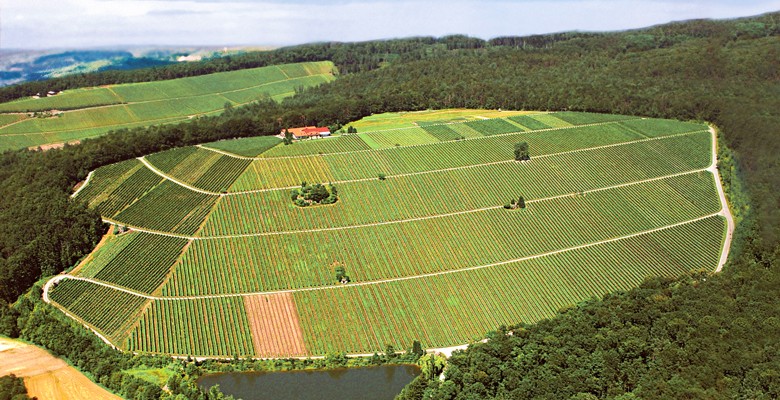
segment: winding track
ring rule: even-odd
[[[727,221],[727,227],[723,247],[716,272],[720,272],[727,261],[734,230],[734,223],[720,179],[717,167],[717,136],[715,128],[711,126],[709,131],[712,135],[712,153],[710,166],[704,169],[679,173],[674,176],[700,172],[705,170],[713,173],[722,208],[719,212],[690,220],[645,231],[637,232],[631,234],[553,251],[500,262],[447,271],[442,271],[426,274],[354,283],[349,286],[360,286],[375,285],[392,282],[426,278],[428,277],[481,269],[548,256],[626,239],[688,224],[715,216],[723,216]],[[69,275],[57,275],[48,280],[43,288],[43,298],[45,302],[52,303],[48,293],[55,284],[66,279],[81,280],[151,300],[160,301],[184,301],[196,299],[235,297],[336,289],[343,287],[336,285],[261,292],[191,296],[175,296],[165,297],[148,295],[90,278],[86,278]],[[454,350],[465,349],[469,344],[439,348],[428,349],[429,352],[441,352],[449,356]],[[189,237],[139,229],[136,230],[152,233],[186,238],[193,240],[206,238]],[[114,348],[116,346],[86,323],[87,328],[94,332],[105,342]],[[671,177],[667,176],[623,184],[614,186],[619,187]],[[536,202],[573,195],[567,194],[545,199],[528,200],[528,202]],[[490,207],[484,209],[465,211],[470,213],[499,207]],[[615,187],[594,189],[586,192],[606,190]],[[405,221],[433,218],[429,216]],[[59,308],[77,321],[82,321],[72,316],[64,310]],[[363,226],[369,226],[388,223],[382,222]],[[655,140],[659,138],[651,138],[638,141]],[[571,152],[584,151],[588,149],[579,149]],[[190,185],[179,183],[186,188]],[[190,188],[196,191],[203,192],[196,188]],[[449,215],[462,214],[463,212],[449,214]],[[363,356],[363,354],[355,354],[352,356]],[[145,160],[140,160],[149,167]],[[620,144],[604,146],[606,147],[615,146]],[[331,230],[335,228],[327,228],[323,230]],[[87,181],[80,189],[87,185]],[[154,172],[156,168],[150,167]]]
[[[214,192],[201,189],[181,181],[161,171],[143,157],[137,157],[141,162],[153,172],[161,177],[188,189],[196,192],[220,197],[286,190],[289,190],[300,187],[298,185],[222,193]],[[602,149],[622,146],[651,141],[663,140],[705,132],[704,129],[682,133],[651,138],[646,138],[623,142],[566,151],[535,156],[534,159],[547,158]],[[493,162],[430,170],[415,172],[390,175],[385,176],[388,178],[394,178],[414,176],[469,169],[493,165],[507,164],[517,162],[513,160],[502,160]],[[356,183],[376,180],[376,177],[332,181],[333,184]],[[386,149],[380,149],[378,150],[369,150],[367,151],[378,151]],[[367,150],[359,150],[354,152],[363,152]],[[263,160],[269,160],[269,158],[260,158]],[[301,158],[296,156],[291,158]],[[283,157],[274,157],[274,159]]]
[[[102,221],[114,225],[121,225],[135,231],[190,240],[211,240],[282,235],[346,230],[413,222],[481,212],[503,208],[503,205],[473,209],[411,218],[335,227],[282,231],[227,235],[203,236],[190,236],[129,225],[104,217]],[[567,193],[549,197],[526,200],[527,204],[553,200],[563,198],[615,189],[650,182],[661,180],[708,171],[711,172],[711,167],[700,169],[690,170],[668,175],[613,185],[599,188]]]
[[[494,267],[543,257],[596,246],[648,234],[689,224],[720,215],[720,212],[685,221],[652,229],[621,236],[533,255],[498,262],[463,268],[402,277],[390,278],[379,280],[350,283],[347,287],[375,285],[386,283],[411,280],[458,273]],[[322,286],[259,292],[235,293],[207,295],[179,296],[156,296],[143,293],[92,278],[88,278],[69,275],[57,275],[48,281],[44,287],[44,301],[49,302],[48,291],[50,285],[65,279],[70,279],[84,281],[148,299],[160,301],[185,301],[190,300],[241,297],[315,291],[339,289],[345,287],[338,285]]]

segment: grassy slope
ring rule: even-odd
[[[292,95],[297,87],[309,87],[333,80],[331,62],[318,62],[301,65],[292,64],[251,69],[163,81],[117,85],[99,88],[77,89],[54,96],[37,99],[26,98],[0,105],[0,113],[41,112],[53,110],[67,110],[56,116],[42,115],[32,118],[18,114],[0,114],[0,150],[77,140],[102,134],[111,130],[183,121],[199,115],[217,114],[223,111],[225,103],[237,106],[267,97],[277,100]],[[11,124],[16,118],[24,121]]]
[[[343,261],[354,280],[363,281],[466,268],[518,258],[664,226],[707,215],[717,210],[711,175],[703,173],[532,204],[523,212],[500,210],[391,225],[330,232],[276,235],[265,237],[197,241],[186,248],[169,281],[162,285],[161,294],[236,293],[271,289],[331,285],[332,273],[329,263]],[[399,347],[419,333],[431,345],[456,344],[483,333],[498,321],[510,322],[518,318],[528,321],[551,315],[557,308],[605,291],[634,286],[647,274],[675,275],[696,267],[713,268],[724,223],[718,218],[669,230],[652,241],[638,240],[614,246],[622,256],[590,265],[595,276],[611,276],[610,280],[597,279],[584,288],[575,283],[587,275],[582,269],[580,250],[567,257],[533,261],[556,268],[555,276],[541,277],[537,273],[509,278],[502,285],[529,285],[531,295],[512,298],[498,297],[475,303],[473,297],[451,294],[446,313],[434,313],[422,303],[402,304],[387,299],[409,297],[424,282],[415,280],[403,285],[388,285],[296,295],[310,352],[318,353],[335,350],[362,351],[380,350],[387,342]],[[347,208],[359,218],[351,223],[390,221],[407,216],[403,209],[425,207],[420,216],[462,210],[458,202],[465,201],[466,209],[484,207],[480,194],[500,197],[501,192],[488,183],[511,182],[508,196],[523,194],[533,201],[533,190],[547,196],[703,168],[709,163],[709,140],[705,133],[591,151],[605,154],[596,162],[587,162],[587,153],[573,153],[556,161],[543,158],[519,168],[532,176],[495,170],[499,175],[468,170],[434,173],[430,179],[392,178],[355,184],[359,191],[350,191],[351,184],[342,184],[341,199],[335,206],[295,209],[282,199],[265,199],[263,192],[245,205],[232,196],[218,200],[216,212],[206,222],[208,234],[228,233],[238,226],[247,234],[272,221],[271,231],[295,228],[298,220],[320,227],[342,226],[344,217],[327,211]],[[215,301],[150,308],[126,344],[133,349],[219,355],[248,354],[246,328],[244,318],[220,321],[205,330],[186,324],[184,315],[234,307],[243,310],[239,303]],[[522,133],[530,137],[539,154],[704,129],[701,125],[655,121],[564,114],[545,116],[546,126],[618,120],[602,126]],[[173,174],[189,159],[207,157],[207,150],[182,149],[150,156],[162,169]],[[312,319],[323,311],[314,306],[333,302],[354,302],[354,315],[361,315],[361,331],[354,331],[353,321],[333,316],[325,322]],[[460,319],[451,335],[441,330],[422,330],[421,322],[407,314],[448,322],[458,309],[484,316],[480,320]],[[181,331],[207,342],[223,336],[231,339],[217,348],[149,334],[162,330]],[[637,246],[644,246],[643,258],[663,257],[666,270],[646,265],[629,256]],[[511,149],[512,142],[496,142],[502,135],[487,138],[434,144],[430,147],[492,142]],[[468,276],[467,281],[489,283],[506,274],[489,270]],[[428,161],[418,166],[410,165],[425,160],[424,154],[408,153],[403,169],[432,169]],[[208,174],[208,169],[186,168],[177,178],[196,182]],[[568,189],[537,185],[571,170],[578,173],[567,174]],[[544,289],[544,282],[566,276],[575,281],[564,289]],[[461,279],[458,274],[436,280],[440,293]],[[406,154],[403,148],[349,154],[358,158],[378,153]],[[302,167],[295,157],[286,169],[278,169],[275,174],[290,175]],[[488,134],[507,127],[503,124],[473,124]],[[324,333],[334,328],[355,333],[349,337],[329,338]],[[496,314],[493,302],[511,302],[513,309]],[[394,315],[387,321],[367,317],[382,310]],[[311,142],[334,143],[356,139],[354,135]],[[377,198],[391,199],[368,210],[362,206]],[[604,167],[615,175],[615,180],[602,180]],[[453,146],[453,158],[463,165],[463,155]],[[532,311],[520,306],[532,300],[538,304]],[[442,208],[434,205],[453,199],[460,200]],[[482,293],[490,288],[480,286],[467,293]],[[558,135],[565,135],[569,147],[562,147]],[[586,252],[604,256],[596,246]],[[694,138],[704,134],[702,145],[696,145]],[[115,168],[114,174],[127,174],[126,168]],[[699,240],[709,243],[692,252]],[[499,206],[507,199],[495,198],[493,206]],[[534,232],[535,240],[528,240],[524,232]],[[90,184],[112,188],[101,183],[105,177]],[[672,157],[669,152],[694,152]],[[251,219],[264,214],[270,221]],[[381,185],[389,187],[390,192],[377,191]],[[86,192],[91,198],[101,193]],[[121,256],[132,261],[131,253]],[[290,211],[299,216],[283,216]],[[674,207],[662,206],[673,201]]]

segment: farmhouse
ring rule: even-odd
[[[331,133],[328,127],[306,126],[308,127],[295,128],[291,128],[287,130],[293,135],[293,138],[298,140],[303,139],[312,138],[327,137],[331,135]],[[284,135],[284,131],[282,131],[282,135]]]

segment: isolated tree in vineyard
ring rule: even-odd
[[[519,142],[515,144],[514,154],[516,161],[521,161],[530,160],[529,146],[527,142]]]

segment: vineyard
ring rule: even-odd
[[[329,62],[298,63],[218,73],[200,76],[161,81],[113,85],[98,88],[78,89],[47,97],[22,99],[0,104],[0,150],[20,148],[83,139],[103,134],[111,130],[185,121],[195,116],[215,114],[223,111],[226,103],[236,106],[267,98],[278,101],[293,94],[297,88],[312,87],[333,80],[333,64]]]
[[[319,355],[331,352],[366,353],[383,350],[387,345],[406,349],[415,339],[430,347],[452,346],[478,339],[501,324],[538,321],[588,298],[635,286],[648,276],[674,276],[698,269],[717,268],[726,230],[713,167],[713,134],[702,124],[624,116],[567,112],[553,113],[487,113],[481,118],[478,109],[374,116],[355,123],[359,132],[284,145],[276,138],[248,138],[174,149],[99,168],[73,198],[99,210],[106,220],[131,231],[109,236],[73,273],[79,280],[64,279],[50,293],[53,302],[121,347],[130,351],[184,355],[277,357]],[[303,182],[338,185],[338,203],[298,208],[290,200],[290,190]],[[514,162],[514,143],[528,142],[532,160]],[[527,208],[508,211],[502,206],[522,195]],[[335,265],[343,265],[352,283],[337,283]],[[120,304],[91,305],[110,297],[129,298]]]

